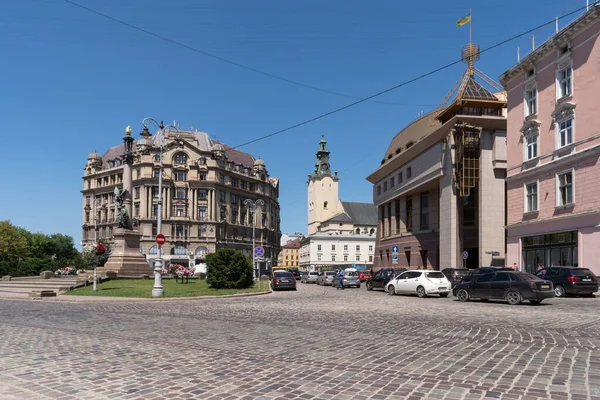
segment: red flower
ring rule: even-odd
[[[96,252],[99,254],[103,254],[106,250],[106,248],[100,243],[98,243],[96,248]]]

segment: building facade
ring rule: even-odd
[[[407,126],[392,139],[379,168],[366,178],[373,184],[373,198],[378,210],[378,231],[374,262],[375,269],[391,267],[442,269],[448,267],[464,267],[474,268],[484,265],[504,265],[505,243],[504,227],[505,223],[506,125],[505,111],[506,103],[503,94],[493,94],[502,90],[499,85],[487,89],[475,79],[486,75],[473,67],[471,61],[467,70],[455,86],[458,90],[450,94],[437,110],[418,119]],[[484,82],[492,81],[487,76]]]
[[[300,267],[300,259],[299,254],[301,238],[297,238],[287,242],[286,244],[282,246],[279,255],[278,259],[277,266],[284,267]]]
[[[367,234],[337,234],[331,233],[318,233],[310,235],[302,240],[300,246],[300,267],[304,270],[333,270],[353,267],[363,269],[371,269],[373,265],[375,242],[375,236]]]
[[[339,179],[337,171],[332,173],[330,165],[330,153],[327,148],[327,143],[323,135],[319,145],[319,149],[316,154],[316,162],[314,172],[308,176],[308,228],[309,236],[301,241],[300,264],[303,269],[332,269],[344,265],[348,266],[353,265],[371,269],[373,260],[372,252],[374,248],[377,228],[377,211],[374,205],[370,203],[348,202],[339,200]],[[370,247],[371,254],[367,253]]]
[[[597,99],[600,89],[600,40],[600,6],[592,5],[588,11],[545,42],[500,77],[501,81],[508,93],[508,165],[507,188],[508,212],[507,235],[507,261],[511,266],[515,263],[531,273],[542,264],[546,266],[561,265],[587,267],[600,274],[597,262],[600,256],[600,189],[597,183],[600,173],[600,116]]]
[[[151,134],[145,129],[141,139],[136,141],[133,165],[132,192],[132,219],[141,236],[140,252],[144,254],[151,265],[160,250],[155,241],[157,230],[158,198],[162,195],[162,232],[167,240],[162,249],[162,256],[166,263],[176,263],[190,265],[203,262],[206,255],[220,248],[232,248],[241,251],[250,256],[252,252],[252,234],[254,225],[256,245],[265,248],[265,258],[259,266],[266,271],[277,258],[280,245],[280,210],[278,201],[279,189],[279,179],[270,177],[264,161],[215,141],[203,132],[166,132],[167,148],[162,154],[162,168],[160,154],[151,147]],[[113,190],[118,187],[122,190],[122,165],[123,145],[110,148],[102,157],[96,151],[89,155],[84,171],[82,213],[84,245],[97,239],[111,239],[116,219]],[[243,203],[247,199],[264,201],[264,206],[256,208],[255,213]],[[162,193],[158,193],[158,177],[162,173]]]

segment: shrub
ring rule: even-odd
[[[207,269],[206,280],[210,288],[219,289],[241,289],[253,286],[253,268],[251,260],[239,251],[231,249],[221,249],[206,256]]]

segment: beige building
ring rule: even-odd
[[[399,132],[391,141],[378,169],[366,178],[373,183],[373,199],[378,208],[379,222],[374,264],[375,269],[394,266],[412,268],[474,267],[504,264],[506,215],[505,208],[506,144],[506,99],[501,87],[471,65],[479,56],[477,44],[472,47],[469,55],[469,48],[463,49],[463,56],[470,66],[437,110],[414,121]]]
[[[265,257],[259,266],[266,271],[277,257],[280,246],[279,180],[270,177],[264,161],[251,155],[229,147],[212,139],[205,132],[166,132],[168,148],[163,152],[162,193],[158,194],[158,178],[161,171],[161,155],[151,147],[151,134],[145,129],[141,138],[135,144],[132,185],[132,219],[141,236],[140,250],[150,262],[159,254],[155,241],[157,226],[158,198],[162,195],[162,231],[167,241],[163,248],[163,259],[168,262],[190,265],[203,262],[205,255],[221,248],[233,248],[252,255],[252,230],[254,223],[256,244],[265,248]],[[122,189],[123,177],[122,157],[124,150],[122,145],[112,147],[102,156],[95,152],[90,154],[84,170],[82,214],[84,245],[98,238],[111,239],[116,223],[116,215],[113,192],[116,186]],[[244,204],[245,199],[264,200],[264,206],[256,208],[256,216]]]
[[[300,255],[299,251],[301,238],[296,238],[283,245],[279,254],[277,266],[286,267],[300,267]]]

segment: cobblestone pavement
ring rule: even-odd
[[[600,399],[600,298],[551,299],[540,306],[474,302],[460,303],[451,298],[419,298],[407,296],[390,296],[363,288],[340,291],[331,288],[300,284],[297,292],[279,292],[264,296],[186,301],[88,303],[0,300],[0,399],[422,399]]]

